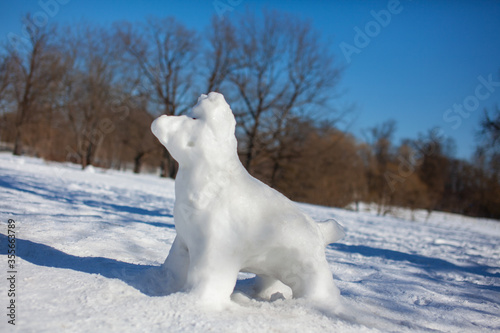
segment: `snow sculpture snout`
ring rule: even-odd
[[[342,227],[334,220],[317,223],[304,213],[292,202],[284,196],[251,176],[241,164],[238,157],[234,115],[221,94],[214,92],[201,96],[188,116],[161,116],[152,123],[152,132],[180,164],[175,184],[176,200],[174,208],[174,217],[177,234],[171,249],[162,267],[170,292],[182,290],[195,294],[203,301],[219,304],[229,301],[240,271],[257,274],[256,297],[269,298],[288,286],[295,297],[303,297],[340,307],[340,293],[334,283],[324,252],[325,246],[343,237]]]

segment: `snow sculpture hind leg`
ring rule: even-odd
[[[327,262],[323,263],[318,263],[312,272],[308,272],[306,276],[308,280],[305,286],[307,286],[301,290],[304,294],[302,296],[311,300],[323,303],[329,303],[336,304],[340,305],[340,292],[334,283],[331,272],[329,268]]]
[[[255,296],[260,299],[273,301],[274,300],[282,298],[287,298],[291,297],[291,290],[288,286],[284,285],[281,281],[273,277],[266,275],[256,275],[256,282],[254,288]]]
[[[305,298],[315,302],[336,305],[340,305],[340,291],[335,285],[328,264],[323,254],[318,258],[319,252],[316,256],[311,254],[309,257],[305,254],[298,258],[287,268],[283,269],[284,273],[280,278],[283,283],[289,286],[292,290],[294,298]]]

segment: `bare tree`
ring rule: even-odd
[[[60,65],[61,59],[57,51],[52,44],[52,39],[55,35],[55,27],[49,27],[39,28],[32,24],[32,29],[30,30],[29,43],[25,48],[15,49],[11,47],[7,48],[8,55],[9,85],[2,88],[10,90],[10,96],[16,105],[14,155],[20,155],[23,151],[22,147],[25,134],[24,128],[27,123],[30,122],[43,105],[43,98],[51,95],[51,90],[53,90],[62,74]],[[31,21],[30,15],[26,15],[25,20]]]
[[[410,209],[412,213],[412,219],[414,219],[414,213],[415,209],[428,207],[429,203],[429,192],[427,187],[420,178],[416,170],[421,160],[417,160],[420,156],[411,145],[411,140],[406,140],[398,149],[396,159],[391,161],[386,168],[392,177],[386,177],[386,181],[392,182],[391,194],[391,205],[402,207],[406,207]]]
[[[450,164],[452,160],[451,155],[454,149],[454,142],[450,139],[448,140],[438,134],[437,130],[429,130],[426,134],[420,135],[418,140],[414,141],[414,148],[418,150],[420,157],[417,173],[421,181],[427,186],[428,192],[428,201],[427,210],[429,216],[435,209],[443,209],[443,204],[446,199],[445,196],[450,177]]]
[[[396,124],[394,120],[390,120],[368,129],[365,134],[368,143],[371,149],[371,156],[366,167],[368,185],[370,197],[378,206],[378,214],[387,214],[394,192],[390,185],[393,181],[392,176],[397,175],[391,172],[390,168],[393,157],[392,151],[392,141],[394,133],[396,129]]]
[[[298,121],[292,137],[295,137],[296,145],[287,145],[288,149],[293,146],[298,147],[298,141],[301,146],[301,151],[290,159],[289,163],[283,164],[276,182],[275,186],[296,200],[343,207],[353,202],[359,201],[364,198],[365,187],[364,171],[358,151],[357,144],[353,137],[328,125],[314,126],[313,122]]]
[[[3,54],[0,57],[0,101],[3,101],[6,97],[7,87],[9,86],[10,82],[9,78],[10,74],[10,70],[9,67],[10,63],[10,59],[7,55]]]
[[[1,116],[0,125],[0,141],[7,142],[10,130],[10,126],[8,126],[9,118],[11,118],[11,114],[7,114],[9,111],[9,106],[12,101],[8,97],[8,88],[11,82],[10,77],[10,61],[9,57],[5,54],[1,54],[0,57],[0,118]]]
[[[246,15],[241,21],[238,27],[237,55],[239,69],[229,75],[229,80],[238,92],[240,103],[233,103],[238,116],[239,124],[245,133],[245,166],[251,173],[253,166],[253,161],[258,154],[263,140],[262,124],[272,111],[286,91],[288,85],[283,76],[283,66],[280,62],[281,58],[284,53],[284,42],[277,18],[269,15],[260,21],[253,15]]]
[[[0,115],[4,116],[7,112],[11,111],[12,99],[9,93],[9,87],[11,87],[11,75],[12,69],[10,68],[12,65],[11,58],[6,54],[1,54],[0,57]],[[3,122],[2,131],[5,125]]]
[[[217,16],[213,16],[211,26],[208,30],[207,36],[208,44],[203,57],[205,64],[204,68],[207,70],[206,76],[207,84],[206,92],[216,91],[220,91],[222,85],[230,74],[237,68],[238,62],[236,58],[236,35],[235,26],[228,20]]]
[[[198,52],[197,34],[193,31],[186,28],[172,17],[162,19],[152,18],[148,20],[146,24],[136,28],[129,24],[124,23],[117,26],[117,35],[130,58],[129,64],[143,77],[141,90],[151,98],[150,109],[152,114],[178,115],[186,111],[192,104],[194,97],[192,89],[194,84],[193,80],[196,70],[195,62]],[[165,158],[162,164],[162,176],[174,177],[177,169],[175,162],[168,152],[164,150]]]
[[[483,118],[480,124],[479,138],[481,142],[480,143],[480,147],[478,153],[490,155],[494,159],[500,159],[500,108],[497,106],[493,112],[489,112],[485,110]],[[496,167],[497,173],[500,169],[500,160],[496,162],[497,165]]]
[[[317,117],[320,110],[332,111],[328,104],[335,96],[334,89],[340,78],[341,69],[335,66],[333,56],[325,45],[321,44],[319,34],[311,28],[310,23],[304,22],[297,24],[296,19],[286,16],[282,24],[287,27],[285,38],[286,62],[286,67],[285,71],[289,84],[287,91],[283,96],[275,112],[275,120],[271,140],[273,169],[270,182],[273,185],[282,162],[286,156],[285,151],[292,142],[286,141],[288,121],[301,113],[310,117]]]
[[[130,106],[130,114],[126,121],[120,122],[120,128],[118,132],[122,143],[126,146],[134,165],[133,170],[134,174],[140,172],[145,159],[152,154],[162,151],[163,147],[153,135],[149,129],[154,118],[151,114],[147,112],[145,105],[142,103],[135,103]]]
[[[66,44],[66,54],[72,66],[71,70],[66,73],[66,101],[65,108],[73,138],[73,144],[67,146],[68,156],[81,164],[83,168],[94,163],[99,149],[105,137],[116,129],[114,119],[115,115],[112,111],[118,108],[122,101],[117,94],[121,91],[119,83],[120,77],[117,72],[117,65],[118,50],[114,47],[110,33],[101,28],[94,28],[87,25],[80,25],[66,33],[67,39]]]
[[[229,73],[228,79],[238,93],[238,99],[234,106],[244,137],[243,144],[245,153],[244,164],[251,173],[261,154],[267,154],[269,150],[273,150],[275,170],[279,167],[285,141],[283,136],[286,132],[287,121],[302,113],[318,111],[327,107],[332,98],[331,90],[338,81],[340,70],[334,67],[333,57],[320,42],[318,35],[309,24],[296,18],[264,12],[260,19],[247,13],[237,26],[236,52],[234,58],[236,62],[235,69]]]

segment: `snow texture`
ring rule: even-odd
[[[249,297],[258,281],[250,274],[241,274],[231,297],[233,301],[224,311],[213,311],[199,304],[194,296],[188,293],[176,293],[160,296],[150,289],[152,273],[161,273],[161,266],[176,236],[174,225],[174,182],[169,179],[161,179],[155,175],[139,175],[95,168],[95,173],[82,172],[79,165],[50,163],[37,159],[0,153],[0,266],[5,274],[0,280],[0,307],[4,309],[0,321],[0,332],[302,332],[500,332],[500,222],[435,212],[426,220],[426,211],[397,210],[397,216],[377,216],[370,205],[361,205],[361,212],[299,204],[299,208],[316,220],[338,219],[344,226],[347,234],[340,242],[326,246],[326,258],[340,290],[345,307],[350,309],[351,317],[339,317],[304,299],[292,299],[290,290],[274,295],[270,301]],[[17,244],[17,319],[15,328],[8,324],[5,314],[7,304],[7,219],[16,220]]]
[[[177,235],[163,267],[167,293],[183,290],[192,294],[203,303],[215,308],[225,307],[229,301],[240,271],[256,274],[260,290],[256,294],[261,298],[272,297],[283,291],[280,281],[291,289],[293,297],[304,298],[331,307],[332,311],[340,311],[340,293],[334,282],[325,255],[325,246],[338,240],[344,235],[341,227],[333,220],[320,223],[315,222],[286,197],[251,176],[242,165],[238,157],[235,133],[235,119],[222,94],[213,92],[206,95],[201,95],[190,116],[162,116],[153,122],[151,130],[179,163],[179,169],[175,183],[175,193],[174,218]]]

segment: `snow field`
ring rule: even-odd
[[[148,280],[163,262],[176,235],[173,221],[174,181],[150,175],[137,175],[95,168],[94,173],[82,171],[76,165],[47,163],[35,158],[17,157],[2,153],[0,157],[0,258],[3,274],[7,275],[7,219],[15,219],[18,255],[16,295],[17,317],[15,328],[8,324],[5,314],[1,315],[0,332],[41,332],[57,331],[156,332],[406,332],[485,332],[500,331],[500,222],[435,212],[425,221],[425,212],[415,212],[415,221],[410,221],[410,212],[401,210],[396,217],[378,217],[365,205],[360,213],[338,209],[300,204],[301,209],[318,221],[336,217],[346,228],[346,238],[326,248],[327,258],[336,283],[350,312],[350,316],[340,318],[301,299],[279,299],[273,302],[254,300],[245,295],[252,286],[251,280],[240,280],[232,297],[234,303],[223,311],[214,311],[198,304],[193,296],[181,293],[164,296],[156,296]],[[0,305],[4,310],[7,305],[7,280],[2,277],[0,285]],[[241,279],[250,277],[241,273]]]

